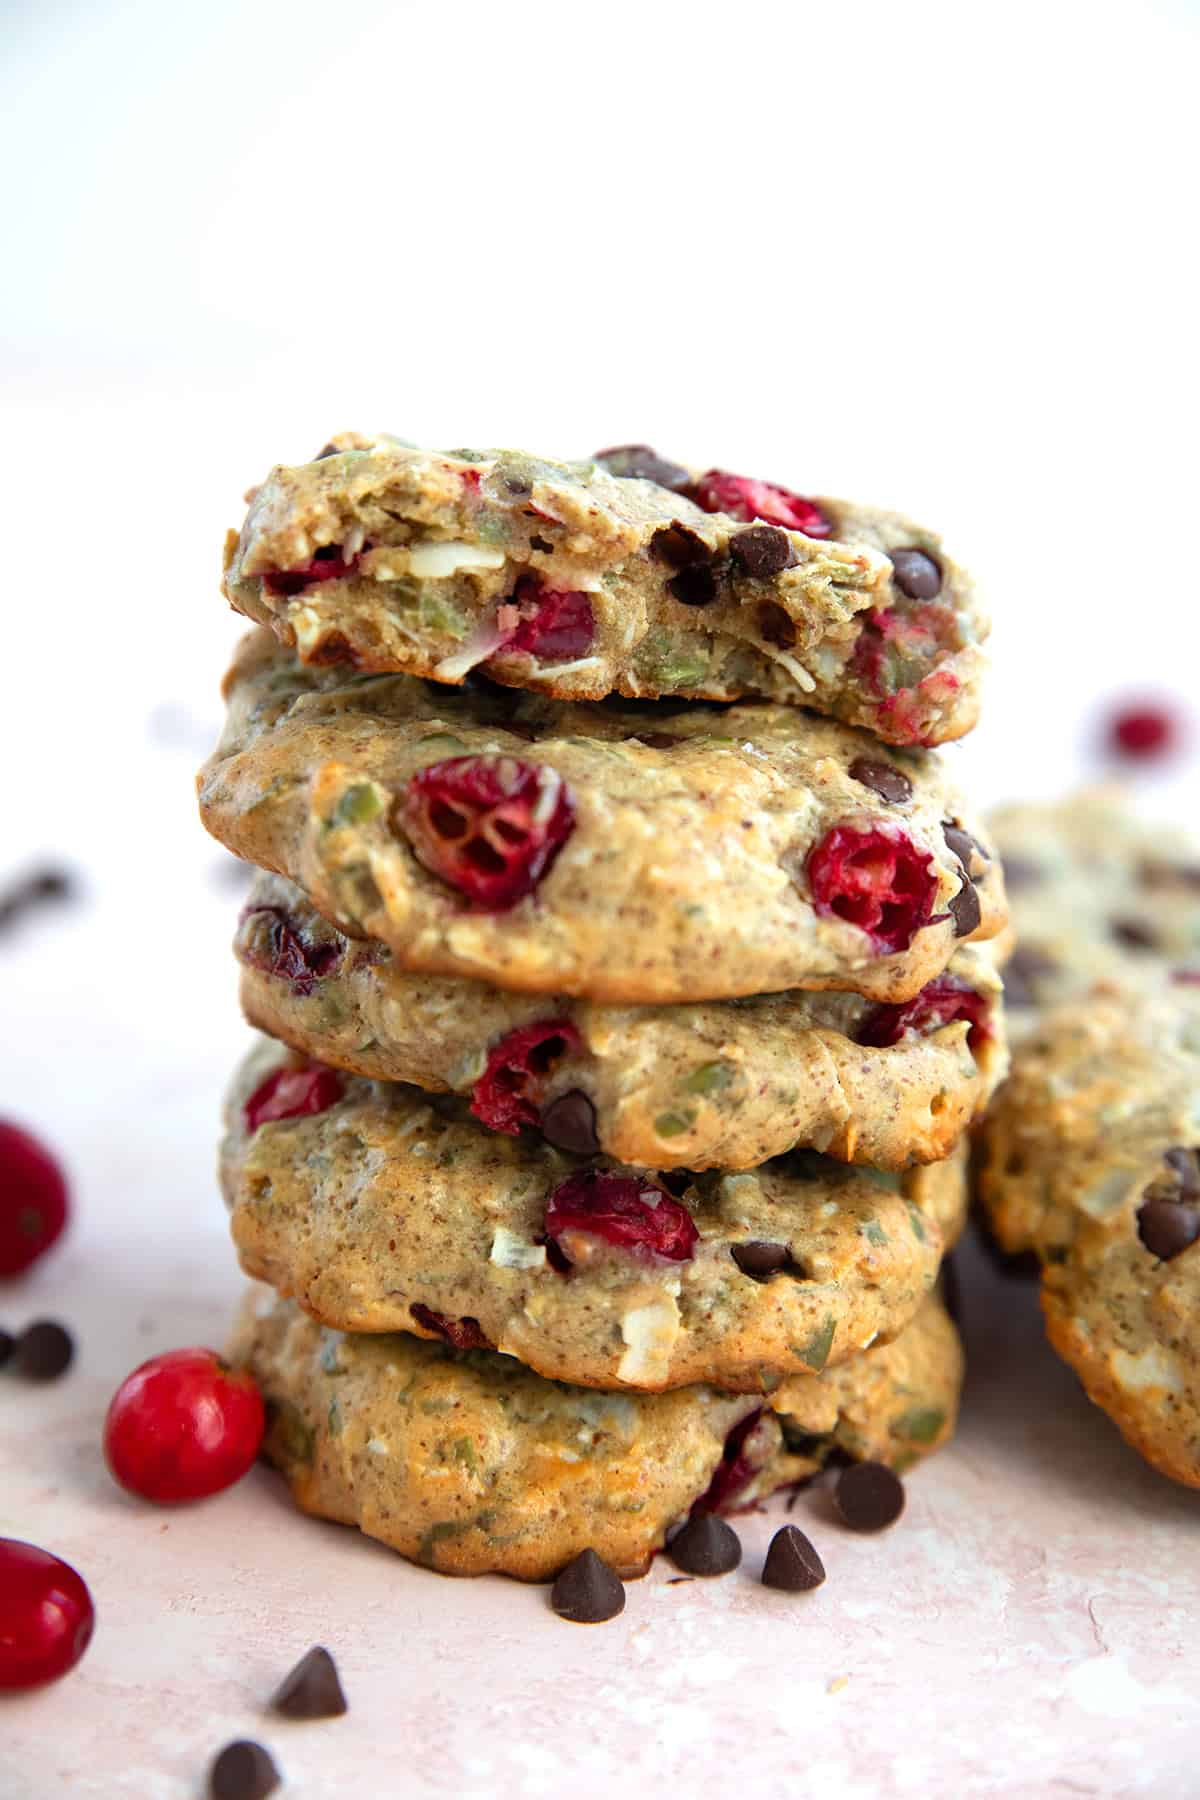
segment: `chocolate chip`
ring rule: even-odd
[[[681,1530],[668,1542],[667,1553],[678,1568],[698,1576],[718,1576],[730,1572],[740,1564],[742,1557],[742,1546],[737,1534],[725,1521],[714,1514],[702,1511],[695,1514]]]
[[[324,1646],[314,1646],[305,1654],[284,1679],[272,1697],[270,1707],[275,1712],[289,1718],[306,1720],[340,1716],[349,1711],[334,1659]]]
[[[0,930],[11,928],[25,914],[43,905],[58,903],[76,898],[77,886],[73,877],[64,870],[46,867],[33,872],[10,886],[0,897]]]
[[[1152,928],[1137,919],[1123,918],[1111,920],[1110,925],[1111,934],[1116,941],[1130,948],[1152,950],[1158,948],[1158,940]]]
[[[880,798],[891,803],[900,804],[907,802],[912,797],[913,787],[910,777],[890,763],[865,757],[858,757],[851,764],[848,771],[850,778],[871,790]]]
[[[1007,888],[1012,891],[1038,885],[1043,879],[1042,867],[1031,859],[1018,856],[1005,856],[1003,860],[1003,871]]]
[[[677,570],[710,564],[714,557],[714,552],[700,534],[679,522],[657,530],[650,539],[650,553],[656,559]]]
[[[764,641],[785,649],[793,647],[796,642],[796,629],[793,621],[785,609],[775,601],[763,601],[758,608],[758,630]]]
[[[955,937],[969,936],[981,923],[981,906],[975,885],[969,877],[965,877],[959,892],[948,901],[948,909],[955,922]]]
[[[888,552],[893,568],[895,584],[909,599],[928,600],[936,597],[942,587],[942,572],[937,562],[927,553],[915,548],[903,548]]]
[[[312,460],[324,460],[339,453],[338,448],[333,442],[327,442]]]
[[[778,527],[764,524],[750,527],[734,534],[729,542],[729,554],[745,573],[755,577],[766,577],[774,575],[794,565],[797,559],[792,541],[786,532]]]
[[[905,1501],[904,1488],[898,1476],[887,1466],[876,1461],[863,1461],[846,1468],[839,1477],[834,1494],[834,1505],[844,1524],[851,1529],[860,1532],[874,1532],[892,1525],[903,1512]]]
[[[668,733],[656,732],[643,732],[639,731],[636,735],[636,741],[647,747],[658,750],[665,750],[673,748],[683,740]]]
[[[596,1112],[592,1101],[582,1090],[573,1089],[551,1102],[542,1115],[541,1126],[543,1134],[550,1143],[561,1150],[587,1155],[596,1154],[601,1148],[596,1129]]]
[[[1200,1151],[1182,1146],[1175,1146],[1165,1151],[1163,1159],[1179,1178],[1181,1186],[1180,1197],[1186,1201],[1200,1196]]]
[[[62,1375],[74,1358],[74,1343],[70,1334],[58,1323],[50,1321],[37,1321],[29,1326],[17,1339],[9,1360],[12,1370],[23,1378],[36,1381],[50,1381]]]
[[[770,1543],[761,1578],[765,1586],[788,1592],[810,1591],[821,1585],[826,1579],[825,1569],[817,1551],[805,1534],[793,1525],[786,1525],[776,1532]]]
[[[717,584],[715,575],[711,567],[696,566],[683,569],[667,583],[668,590],[675,599],[686,606],[701,607],[711,604],[717,597]]]
[[[755,1240],[731,1246],[731,1254],[735,1263],[743,1273],[757,1280],[761,1280],[783,1268],[790,1259],[788,1247],[782,1244]]]
[[[1019,946],[1001,972],[1006,1003],[1015,1007],[1032,1006],[1037,1002],[1039,984],[1058,972],[1059,965],[1054,959],[1032,946]]]
[[[1178,1201],[1151,1198],[1144,1201],[1137,1213],[1138,1235],[1145,1248],[1160,1261],[1169,1261],[1191,1246],[1200,1236],[1200,1212]]]
[[[675,491],[682,491],[690,482],[689,470],[660,456],[648,445],[624,445],[596,452],[593,459],[610,474],[622,478],[638,478],[651,481],[662,487]]]
[[[0,1367],[4,1366],[10,1358],[16,1345],[16,1338],[6,1330],[0,1329]]]
[[[248,1740],[237,1740],[227,1745],[214,1760],[209,1775],[209,1800],[263,1800],[282,1785],[282,1778],[277,1766],[267,1750],[261,1744]]]
[[[550,1603],[559,1616],[574,1622],[586,1623],[603,1622],[619,1615],[625,1607],[625,1587],[613,1569],[590,1548],[580,1553],[561,1570],[551,1588]]]
[[[944,821],[942,826],[944,838],[949,848],[962,864],[965,873],[969,873],[974,855],[979,854],[986,862],[987,858],[975,839],[960,826],[952,821]]]

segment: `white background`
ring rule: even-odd
[[[219,721],[215,685],[236,629],[216,591],[222,533],[271,462],[305,459],[337,428],[388,429],[431,444],[508,443],[565,455],[641,438],[676,456],[901,507],[938,525],[975,566],[995,615],[995,669],[983,727],[956,757],[981,798],[1059,791],[1099,769],[1094,726],[1114,693],[1164,689],[1190,714],[1200,642],[1195,542],[1197,11],[1191,4],[657,4],[156,4],[92,3],[6,7],[0,101],[5,273],[0,285],[4,614],[0,878],[45,855],[82,871],[88,905],[34,923],[0,947],[0,1111],[37,1125],[70,1158],[80,1215],[71,1243],[20,1292],[0,1292],[3,1322],[55,1309],[86,1338],[80,1370],[48,1396],[0,1395],[0,1437],[19,1420],[21,1455],[0,1461],[0,1527],[70,1551],[98,1589],[105,1626],[76,1678],[15,1712],[14,1800],[71,1793],[190,1795],[212,1734],[259,1728],[239,1708],[251,1642],[256,1682],[277,1670],[262,1641],[328,1635],[366,1683],[398,1645],[363,1595],[417,1609],[444,1686],[475,1619],[510,1637],[502,1660],[475,1651],[469,1756],[438,1781],[407,1768],[385,1693],[319,1766],[386,1744],[392,1792],[596,1792],[619,1778],[617,1750],[553,1738],[521,1716],[521,1688],[561,1657],[619,1701],[630,1664],[621,1634],[564,1643],[529,1594],[481,1600],[290,1519],[262,1480],[228,1501],[246,1534],[237,1583],[222,1574],[220,1513],[159,1527],[110,1494],[93,1450],[104,1395],[135,1356],[191,1336],[218,1338],[235,1279],[210,1175],[218,1088],[240,1040],[227,942],[238,889],[195,823],[190,778]],[[1113,1560],[1098,1519],[1049,1598],[1053,1645],[1037,1676],[1042,1736],[1008,1736],[1030,1703],[1025,1583],[996,1602],[989,1661],[974,1662],[973,1561],[943,1567],[941,1636],[909,1611],[874,1622],[884,1547],[841,1601],[834,1656],[826,1615],[808,1706],[824,1719],[824,1671],[842,1656],[866,1694],[805,1766],[775,1711],[771,1752],[728,1748],[765,1792],[931,1792],[943,1751],[895,1743],[918,1704],[879,1646],[916,1631],[922,1683],[955,1699],[1005,1666],[990,1727],[958,1742],[961,1792],[1031,1792],[1080,1772],[1070,1740],[1087,1730],[1091,1791],[1186,1793],[1178,1690],[1136,1620],[1166,1617],[1148,1587],[1099,1652],[1090,1605]],[[1102,1472],[1131,1565],[1147,1519],[1166,1571],[1188,1506],[1102,1436]],[[722,1712],[661,1691],[664,1742],[644,1720],[639,1778],[728,1782],[707,1721]],[[930,1534],[982,1504],[970,1483],[1015,1472],[978,1416],[924,1488]],[[784,1653],[750,1589],[708,1674],[726,1702]],[[1071,1684],[1084,1653],[1138,1672],[1083,1679],[1092,1713],[1158,1705],[1156,1751],[1087,1724]],[[1020,1383],[1078,1406],[1030,1331]],[[159,1654],[190,1736],[185,1750],[157,1735]],[[1147,804],[1194,806],[1194,760],[1146,787]],[[677,1628],[663,1608],[637,1668],[670,1662]],[[690,1655],[716,1615],[694,1604]],[[1052,1438],[1035,1475],[1054,1483]],[[1079,1411],[1080,1442],[1103,1428]]]

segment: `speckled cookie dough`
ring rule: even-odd
[[[732,1511],[816,1472],[834,1452],[904,1468],[943,1444],[954,1428],[962,1373],[961,1350],[952,1324],[933,1298],[900,1338],[818,1378],[784,1385],[767,1403],[696,1387],[655,1395],[609,1394],[547,1381],[505,1358],[479,1350],[462,1352],[404,1335],[346,1336],[323,1329],[292,1305],[260,1291],[248,1301],[231,1354],[257,1378],[269,1406],[265,1454],[283,1472],[297,1504],[308,1513],[351,1524],[417,1562],[451,1575],[501,1573],[532,1581],[548,1581],[575,1555],[589,1546],[627,1578],[643,1574],[668,1533],[701,1498],[713,1510]]]
[[[1011,1026],[1019,1034],[1036,1022],[1039,1009],[1094,991],[1121,989],[1140,996],[1155,988],[1200,983],[1200,844],[1174,827],[1136,817],[1128,800],[1117,791],[1095,790],[1053,805],[1012,805],[995,812],[988,823],[1004,863],[1017,948],[1003,976]]]
[[[672,695],[727,700],[754,697],[799,704],[868,728],[888,742],[933,744],[963,735],[976,721],[985,624],[969,581],[934,534],[894,514],[827,499],[809,500],[770,484],[711,470],[701,475],[633,446],[584,463],[556,463],[514,451],[440,453],[347,433],[310,464],[275,468],[255,494],[244,527],[226,543],[225,593],[236,610],[270,627],[304,659],[457,682],[479,665],[496,681],[574,700]]]
[[[532,1133],[517,1139],[485,1130],[455,1098],[435,1101],[420,1089],[339,1076],[264,1041],[239,1070],[227,1106],[222,1179],[242,1266],[331,1326],[357,1332],[408,1331],[501,1350],[547,1376],[594,1386],[653,1390],[700,1381],[742,1391],[769,1391],[785,1376],[818,1372],[903,1329],[934,1285],[943,1248],[957,1236],[965,1206],[965,1149],[945,1162],[889,1177],[802,1152],[744,1173],[658,1176],[560,1152]]]
[[[380,943],[345,938],[316,912],[292,883],[265,874],[256,880],[235,934],[243,1009],[252,1024],[319,1061],[377,1080],[401,1081],[470,1098],[473,1114],[494,1130],[542,1129],[558,1146],[653,1168],[743,1169],[801,1145],[850,1162],[892,1169],[943,1158],[982,1109],[1008,1067],[999,981],[991,945],[964,945],[941,976],[906,1007],[879,1006],[854,994],[795,992],[737,1001],[659,1008],[608,1008],[565,996],[523,996],[462,979],[408,975]]]
[[[906,1002],[943,971],[960,942],[996,936],[1005,920],[1001,870],[933,752],[888,751],[866,735],[784,706],[633,706],[630,702],[581,707],[514,691],[440,688],[401,676],[363,676],[304,668],[263,630],[243,642],[226,685],[230,713],[223,739],[199,778],[204,823],[235,853],[297,882],[324,915],[350,934],[387,942],[396,965],[417,973],[469,976],[509,989],[642,1004],[728,997],[793,988],[850,990],[881,1001]]]
[[[1131,990],[1067,1002],[1045,1013],[1014,1057],[1014,1070],[985,1126],[981,1147],[980,1192],[992,1228],[1006,1252],[1036,1251],[1042,1265],[1042,1298],[1049,1339],[1127,1438],[1156,1468],[1177,1481],[1200,1486],[1200,987],[1179,986],[1139,997]]]

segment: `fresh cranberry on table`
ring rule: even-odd
[[[214,1351],[196,1346],[165,1353],[139,1366],[119,1387],[108,1409],[103,1438],[106,1461],[117,1482],[131,1492],[161,1505],[200,1499],[225,1489],[247,1473],[258,1455],[265,1427],[264,1402],[250,1374],[227,1365]]]
[[[561,1264],[552,1257],[550,1261],[564,1273],[572,1260],[560,1242],[566,1232],[591,1235],[637,1255],[683,1261],[692,1259],[698,1234],[692,1215],[649,1177],[628,1175],[609,1170],[584,1170],[561,1183],[550,1196],[545,1218],[545,1234]]]
[[[761,521],[794,530],[813,538],[829,538],[832,534],[832,523],[814,501],[775,484],[711,468],[700,476],[686,491],[689,498],[704,511],[724,514],[746,523]]]
[[[862,830],[839,825],[830,830],[808,855],[807,873],[817,914],[838,917],[866,932],[877,952],[888,954],[906,950],[919,930],[931,922],[938,886],[932,858],[895,827],[872,827]]]
[[[1179,736],[1179,724],[1168,708],[1152,704],[1124,706],[1113,712],[1108,723],[1109,748],[1117,754],[1133,759],[1151,759],[1165,754],[1175,747]]]
[[[56,1241],[64,1229],[68,1214],[68,1189],[60,1166],[40,1142],[17,1125],[0,1121],[0,1277],[16,1275],[24,1271]]]
[[[92,1637],[95,1620],[94,1606],[88,1588],[76,1570],[58,1557],[21,1540],[0,1538],[0,1690],[28,1689],[59,1679],[81,1659]]]
[[[478,910],[503,912],[534,891],[575,827],[574,805],[565,784],[554,769],[501,754],[448,758],[418,771],[409,782],[398,818],[418,860],[430,871],[460,891]]]

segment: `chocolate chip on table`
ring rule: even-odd
[[[543,1112],[541,1122],[542,1133],[554,1147],[570,1152],[589,1155],[598,1153],[601,1148],[597,1133],[595,1108],[591,1100],[582,1090],[574,1089],[551,1102]]]
[[[293,1668],[276,1690],[270,1702],[271,1710],[285,1717],[306,1720],[341,1716],[349,1710],[334,1659],[326,1648],[318,1645],[310,1649]]]
[[[970,877],[964,877],[963,884],[958,893],[948,901],[948,909],[955,922],[955,937],[965,937],[975,930],[981,922],[981,906],[976,888]]]
[[[892,564],[896,586],[910,599],[931,600],[937,596],[942,587],[942,572],[937,562],[927,553],[915,548],[902,548],[888,552]]]
[[[858,1532],[875,1532],[891,1526],[903,1513],[905,1502],[905,1492],[899,1477],[884,1464],[874,1461],[865,1461],[853,1464],[841,1473],[834,1491],[834,1506],[842,1521],[849,1528]]]
[[[1200,1212],[1182,1201],[1159,1198],[1147,1198],[1138,1210],[1137,1217],[1138,1235],[1145,1248],[1160,1261],[1171,1261],[1200,1238]]]
[[[796,643],[796,630],[794,622],[785,609],[775,601],[763,601],[758,608],[758,628],[763,640],[784,649],[791,649]]]
[[[826,1572],[818,1553],[807,1536],[794,1525],[786,1525],[776,1532],[770,1544],[761,1577],[763,1585],[788,1592],[812,1591],[826,1580]]]
[[[1135,919],[1123,918],[1110,921],[1110,933],[1116,941],[1130,948],[1152,950],[1158,948],[1158,940],[1153,930],[1141,921]]]
[[[282,1776],[270,1754],[262,1745],[250,1740],[237,1740],[227,1745],[216,1757],[210,1769],[209,1780],[209,1800],[263,1800],[282,1786]]]
[[[848,772],[851,779],[866,787],[883,800],[896,804],[906,803],[911,797],[913,790],[912,781],[903,771],[884,761],[859,756],[850,764]]]
[[[714,552],[700,534],[683,524],[676,522],[655,532],[650,541],[650,553],[656,559],[677,570],[706,565],[713,560]]]
[[[45,904],[53,904],[77,898],[77,883],[71,875],[62,869],[47,867],[36,870],[9,886],[0,896],[0,931],[10,928],[26,914]]]
[[[625,1589],[620,1577],[594,1550],[589,1548],[578,1554],[560,1571],[551,1588],[550,1603],[559,1616],[574,1622],[587,1623],[604,1622],[619,1615],[625,1607]]]
[[[602,466],[609,474],[621,478],[637,478],[647,480],[672,491],[681,491],[690,483],[690,475],[687,469],[660,456],[649,445],[635,445],[612,447],[595,453],[593,460]]]
[[[729,553],[744,573],[756,577],[768,577],[791,567],[797,560],[792,542],[786,531],[771,525],[764,524],[749,527],[734,534],[729,541]]]
[[[737,1534],[727,1522],[712,1513],[701,1511],[694,1515],[667,1543],[667,1553],[678,1568],[696,1576],[718,1576],[732,1571],[741,1563],[742,1547]]]
[[[56,1322],[42,1320],[31,1324],[17,1338],[9,1360],[12,1371],[26,1379],[43,1382],[56,1379],[66,1371],[74,1358],[74,1342],[68,1331]]]
[[[782,1269],[790,1261],[790,1252],[785,1244],[755,1240],[731,1246],[731,1255],[738,1268],[746,1275],[760,1280]]]
[[[712,567],[698,565],[682,569],[667,583],[668,590],[674,598],[682,604],[693,607],[702,607],[710,604],[717,598],[717,582]]]

